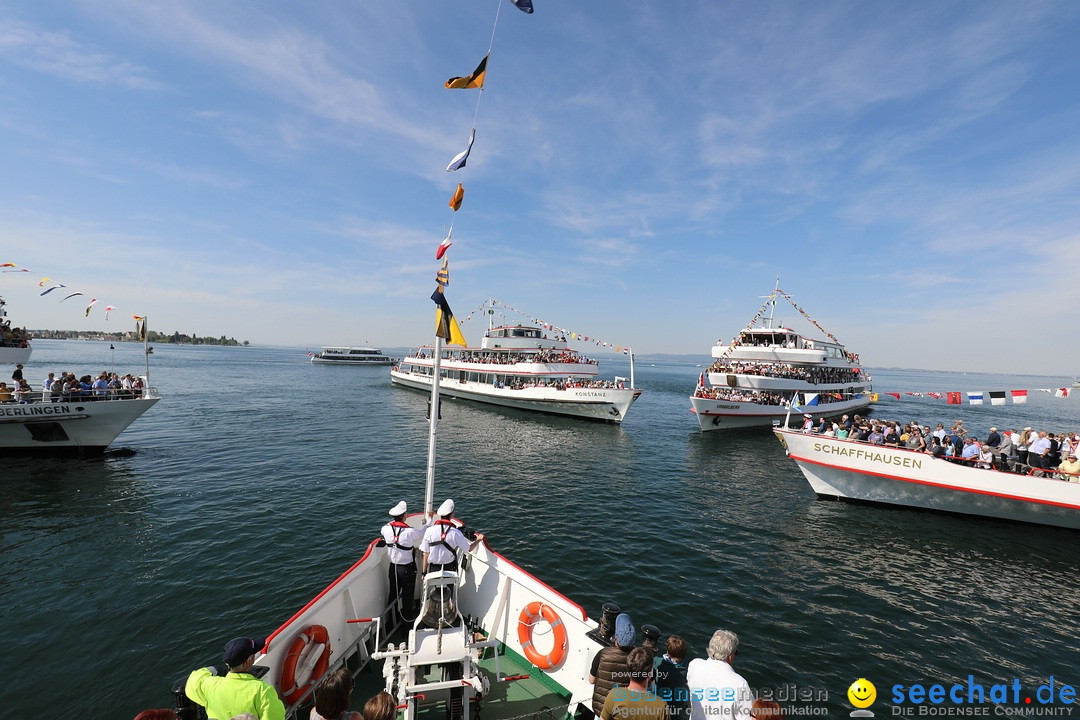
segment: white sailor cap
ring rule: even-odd
[[[803,415],[804,418],[812,418],[812,417],[809,413]]]
[[[399,501],[394,507],[389,510],[389,515],[394,517],[405,514],[407,511],[407,505],[406,501]]]
[[[451,499],[447,499],[438,507],[437,514],[441,516],[445,516],[453,514],[455,507],[454,501]]]

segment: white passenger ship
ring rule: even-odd
[[[774,432],[789,456],[797,465],[819,498],[919,508],[945,512],[993,517],[1024,522],[1080,529],[1080,483],[1066,482],[1051,476],[1042,477],[982,468],[933,456],[924,452],[805,433],[785,428],[775,428]]]
[[[621,423],[630,407],[643,391],[633,386],[633,356],[630,352],[630,378],[599,379],[598,363],[567,346],[565,340],[548,340],[541,328],[521,325],[490,327],[479,348],[443,349],[440,390],[443,395],[506,407],[617,423]],[[428,346],[405,358],[391,372],[392,384],[431,391],[434,361],[432,347]]]
[[[45,375],[27,381],[32,389],[20,402],[12,387],[12,401],[0,402],[0,456],[16,456],[67,457],[101,455],[122,432],[160,399],[157,390],[149,385],[149,368],[142,378],[143,387],[136,390],[110,390],[90,391],[89,395],[55,396],[39,386]],[[0,364],[28,363],[32,352],[31,345],[28,338],[17,347],[0,346]],[[4,303],[0,298],[0,317],[6,317],[6,312],[2,310]]]
[[[384,355],[381,350],[371,347],[354,347],[324,346],[321,352],[311,355],[308,362],[345,365],[386,366],[395,364],[399,359]]]
[[[859,365],[858,356],[848,352],[835,338],[829,340],[809,338],[787,327],[773,328],[773,319],[777,294],[791,299],[777,287],[767,300],[770,311],[764,328],[746,327],[730,345],[718,343],[711,349],[715,361],[702,375],[709,383],[700,382],[690,401],[702,431],[722,430],[760,426],[767,427],[783,422],[790,406],[797,408],[800,415],[809,415],[815,422],[824,417],[835,417],[864,410],[870,405],[871,379]]]

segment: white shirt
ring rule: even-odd
[[[459,551],[458,555],[466,553],[470,550],[470,543],[456,525],[448,528],[444,525],[437,521],[425,530],[420,546],[420,550],[428,554],[428,564],[446,564],[454,561],[455,555],[453,548]],[[440,539],[444,539],[448,547],[437,543]],[[445,538],[442,537],[445,529]]]
[[[750,720],[753,698],[747,681],[734,671],[727,662],[711,659],[694,659],[689,663],[686,676],[691,698],[691,720]]]
[[[419,546],[423,537],[421,531],[410,527],[400,528],[388,523],[381,528],[381,534],[387,545],[387,551],[390,562],[394,564],[408,564],[414,561],[412,549]],[[394,530],[398,531],[396,542],[394,536]]]
[[[1040,437],[1032,442],[1029,448],[1029,454],[1040,456],[1050,448],[1050,440],[1045,437]]]

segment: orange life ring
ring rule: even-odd
[[[313,684],[321,678],[328,669],[331,652],[328,631],[324,626],[312,625],[302,631],[293,642],[283,664],[280,683],[280,689],[284,702],[290,705],[300,700]],[[297,666],[311,668],[304,684],[300,685],[297,681]],[[319,653],[313,661],[312,655],[315,651]]]
[[[531,663],[540,669],[547,670],[558,666],[565,658],[567,651],[567,633],[561,619],[552,607],[539,601],[534,601],[524,608],[519,617],[518,638],[525,656]],[[551,625],[554,635],[554,647],[548,655],[541,655],[534,647],[531,636],[533,624],[541,617]]]

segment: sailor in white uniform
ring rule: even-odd
[[[417,568],[415,560],[415,552],[423,537],[421,531],[411,527],[404,521],[407,510],[407,502],[401,501],[388,511],[393,520],[381,528],[381,535],[386,544],[389,563],[389,580],[390,584],[389,603],[404,622],[411,623],[415,617],[415,591]]]
[[[479,532],[471,543],[452,520],[455,507],[453,499],[447,499],[438,508],[437,513],[440,517],[426,528],[419,548],[424,554],[424,573],[441,570],[457,571],[459,556],[472,550],[484,537]]]

